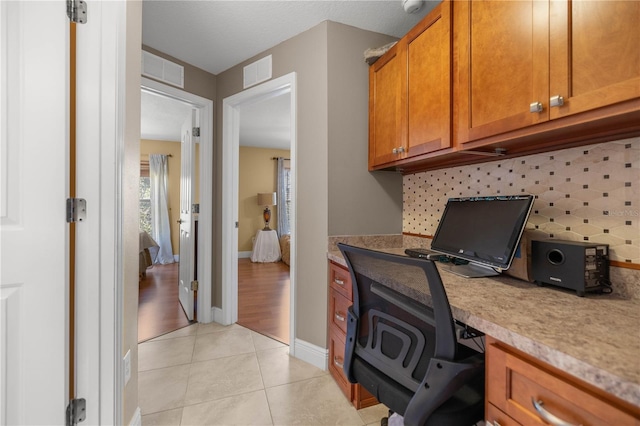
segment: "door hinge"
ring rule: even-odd
[[[193,291],[197,291],[198,289],[198,282],[199,281],[195,280],[191,282],[191,290]]]
[[[85,1],[81,0],[67,0],[67,15],[71,22],[83,24],[87,23],[87,5]]]
[[[79,198],[68,198],[66,205],[67,206],[66,213],[67,222],[70,223],[79,222],[83,222],[86,218],[86,200]]]
[[[73,426],[78,424],[86,419],[86,401],[83,397],[78,399],[74,399],[70,401],[66,411],[66,426]]]
[[[193,127],[192,131],[192,135],[195,137],[200,137],[200,127]]]

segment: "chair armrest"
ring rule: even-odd
[[[435,358],[431,359],[425,378],[409,403],[404,415],[404,424],[408,426],[423,425],[432,413],[441,405],[449,399],[475,376],[479,374],[484,374],[484,354],[478,354],[463,360],[454,362]]]

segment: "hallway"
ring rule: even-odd
[[[379,425],[381,418],[387,415],[387,409],[382,404],[357,411],[348,401],[328,372],[289,356],[287,346],[238,325],[224,326],[212,324],[195,324],[139,345],[139,405],[142,411],[144,425],[309,425],[347,424],[352,425]]]

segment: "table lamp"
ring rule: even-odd
[[[257,204],[261,206],[265,206],[263,213],[263,217],[265,222],[265,226],[263,230],[270,230],[269,224],[271,213],[269,206],[273,206],[277,205],[276,200],[276,192],[270,193],[258,193]]]

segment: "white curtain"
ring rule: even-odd
[[[166,155],[150,154],[149,161],[151,217],[152,238],[156,241],[159,246],[158,252],[153,263],[165,264],[174,263],[173,251],[171,243],[170,226],[167,198],[167,181],[168,159]]]
[[[278,222],[277,227],[280,236],[290,234],[289,219],[287,207],[287,195],[289,182],[288,181],[288,170],[286,162],[289,161],[281,157],[277,159],[277,201],[278,199],[277,210]]]

